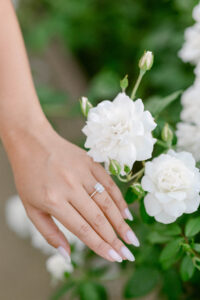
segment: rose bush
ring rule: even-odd
[[[61,287],[52,299],[58,299],[70,290],[82,300],[107,299],[107,294],[102,282],[118,278],[120,282],[126,278],[123,296],[128,299],[142,296],[153,290],[157,286],[158,294],[156,299],[161,299],[164,294],[167,299],[197,299],[199,294],[200,266],[200,219],[198,210],[200,199],[200,181],[199,168],[200,152],[199,93],[200,59],[199,12],[200,4],[193,10],[193,17],[197,24],[186,30],[184,46],[179,54],[182,59],[195,65],[195,81],[192,87],[185,91],[181,97],[182,109],[179,120],[178,100],[181,93],[178,91],[164,98],[156,96],[143,100],[135,100],[137,91],[142,78],[147,70],[152,67],[153,56],[150,51],[145,52],[139,63],[140,74],[131,92],[127,75],[121,82],[122,92],[112,101],[105,100],[95,106],[85,96],[81,100],[81,109],[87,120],[83,131],[86,136],[85,146],[89,149],[88,153],[95,161],[102,162],[114,177],[124,193],[126,201],[133,206],[134,222],[130,224],[141,238],[141,249],[134,249],[130,247],[130,251],[135,251],[136,264],[125,261],[120,265],[110,264],[97,257],[73,236],[71,240],[72,248],[72,260],[70,264],[61,256],[50,250],[43,250],[47,248],[34,229],[29,227],[26,222],[26,217],[16,217],[20,210],[18,205],[11,205],[7,211],[7,218],[11,228],[24,237],[30,236],[33,245],[47,254],[51,254],[46,266],[55,281],[66,279]],[[61,229],[69,238],[70,234],[63,228]],[[14,215],[19,226],[15,226],[15,220]],[[73,276],[73,270],[79,274]]]

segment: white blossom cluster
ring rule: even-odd
[[[25,211],[24,207],[18,195],[15,195],[7,200],[5,210],[7,223],[11,230],[13,230],[16,234],[22,238],[30,238],[32,246],[40,250],[45,254],[49,256],[46,263],[47,270],[49,271],[54,281],[61,280],[63,277],[65,272],[71,273],[73,270],[73,265],[65,259],[58,253],[56,249],[49,245],[40,233],[28,218]],[[54,218],[55,222],[61,231],[63,232],[70,244],[74,246],[75,250],[72,254],[72,260],[79,264],[81,263],[82,253],[85,246],[79,239]]]
[[[200,96],[200,3],[193,9],[193,17],[196,22],[192,27],[186,29],[185,34],[185,42],[182,48],[179,53],[179,55],[184,62],[190,62],[196,66],[194,71],[196,78],[194,84],[188,89],[183,93],[181,101],[183,108],[181,114],[181,122],[177,124],[177,144],[180,149],[188,151],[192,153],[196,160],[196,161],[200,161]]]

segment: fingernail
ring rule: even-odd
[[[133,232],[134,231],[129,230],[127,233],[127,237],[131,244],[132,244],[137,247],[141,246],[140,245],[140,243],[136,236]]]
[[[122,258],[115,250],[111,249],[108,251],[108,252],[111,258],[118,262],[122,262]]]
[[[129,209],[127,207],[124,211],[127,219],[130,219],[128,220],[133,221],[133,217]]]
[[[122,254],[130,261],[135,261],[135,258],[131,252],[127,247],[123,246],[121,249]]]
[[[61,246],[60,245],[57,249],[60,254],[66,259],[70,262],[71,262],[71,258],[67,251]]]

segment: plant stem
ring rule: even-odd
[[[144,172],[144,168],[141,169],[141,170],[134,174],[135,175],[130,176],[130,174],[128,174],[126,178],[122,178],[119,174],[117,177],[121,182],[123,182],[127,183],[136,178],[137,180],[142,176]]]
[[[141,70],[140,71],[138,78],[134,87],[133,86],[133,90],[131,94],[131,98],[133,101],[136,95],[137,90],[145,73],[145,71]]]

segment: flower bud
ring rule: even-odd
[[[87,117],[89,110],[93,107],[91,103],[89,101],[87,97],[82,97],[80,101],[81,110],[84,116]]]
[[[121,167],[119,163],[115,160],[110,160],[109,169],[109,170],[111,174],[117,176],[115,175],[119,175],[121,171]]]
[[[120,82],[120,86],[123,92],[125,92],[127,87],[128,87],[129,84],[128,79],[128,75],[126,75]]]
[[[145,193],[140,183],[133,183],[135,184],[131,185],[131,188],[135,195],[137,195],[140,199],[143,195],[144,196]]]
[[[173,138],[173,133],[168,124],[166,123],[163,129],[162,130],[161,136],[163,141],[166,142],[166,143],[171,145]]]
[[[128,172],[129,174],[131,170],[129,166],[125,165],[124,168],[124,172],[128,174]]]
[[[150,70],[153,64],[154,58],[153,53],[150,51],[145,51],[143,56],[141,58],[139,62],[139,67],[142,71],[146,72],[146,71]]]

